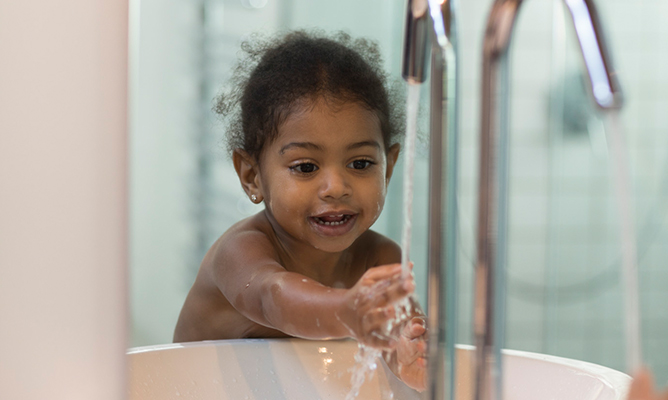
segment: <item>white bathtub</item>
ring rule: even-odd
[[[311,341],[292,339],[257,339],[198,342],[186,344],[174,344],[137,348],[128,350],[129,366],[129,400],[135,400],[291,400],[344,399],[351,388],[350,380],[357,344],[353,341]],[[590,363],[539,354],[508,350],[504,352],[504,400],[534,400],[538,399],[569,400],[604,400],[623,399],[631,379],[623,373]],[[379,366],[373,378],[362,387],[358,399],[363,400],[392,399],[401,400],[422,399],[421,395],[403,385],[380,361]],[[473,352],[471,347],[462,346],[457,348],[457,399],[469,399],[471,392],[471,363]]]

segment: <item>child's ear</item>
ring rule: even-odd
[[[253,203],[260,203],[263,199],[260,181],[259,167],[255,159],[242,149],[235,149],[233,153],[233,163],[241,184],[244,190]]]
[[[396,143],[390,147],[387,153],[387,161],[386,180],[386,184],[389,184],[390,179],[397,161],[400,149],[400,144]]]

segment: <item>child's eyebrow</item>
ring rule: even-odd
[[[292,142],[285,145],[280,149],[279,154],[282,155],[287,151],[293,148],[301,148],[314,150],[319,151],[323,151],[322,147],[314,143],[310,142]],[[363,141],[354,143],[348,146],[348,150],[351,150],[363,147],[372,147],[379,150],[381,149],[381,145],[376,141],[371,140],[367,141]]]
[[[318,145],[311,142],[292,142],[287,144],[280,149],[279,154],[282,155],[288,150],[292,148],[299,148],[310,149],[320,151],[322,151],[322,147]]]
[[[373,147],[379,150],[381,149],[381,145],[376,141],[371,140],[369,141],[365,141],[354,143],[348,146],[348,150],[357,149],[357,148],[366,147]]]

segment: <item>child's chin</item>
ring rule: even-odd
[[[341,240],[341,238],[336,239],[330,238],[324,238],[316,243],[313,243],[313,246],[319,250],[330,253],[338,253],[344,251],[350,247],[355,240]]]

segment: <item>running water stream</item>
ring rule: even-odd
[[[409,83],[407,97],[406,134],[404,148],[404,164],[403,187],[403,220],[401,241],[402,255],[402,272],[405,276],[410,273],[408,265],[410,258],[410,250],[412,227],[412,214],[414,171],[415,148],[417,133],[417,118],[419,102],[420,89],[420,85],[415,83]]]
[[[631,374],[637,372],[642,363],[642,353],[640,341],[640,317],[638,283],[637,256],[635,228],[634,223],[632,193],[629,164],[626,151],[625,140],[618,110],[607,111],[606,124],[606,134],[611,156],[610,165],[611,173],[618,204],[620,223],[622,263],[621,262],[624,305],[624,317],[626,348],[627,371]]]
[[[417,134],[417,120],[420,91],[420,85],[416,83],[409,83],[407,95],[406,130],[404,145],[403,204],[402,212],[403,220],[401,240],[402,256],[401,260],[402,268],[402,273],[405,277],[412,273],[409,267],[409,258],[412,229],[412,213],[415,149]],[[383,355],[381,350],[360,344],[358,352],[355,356],[356,365],[352,369],[351,383],[352,387],[344,400],[351,400],[355,399],[367,378],[371,379],[377,368],[377,359]],[[411,305],[410,300],[407,298],[395,304],[396,318],[385,327],[384,335],[388,336],[396,333],[395,328],[408,317]]]

